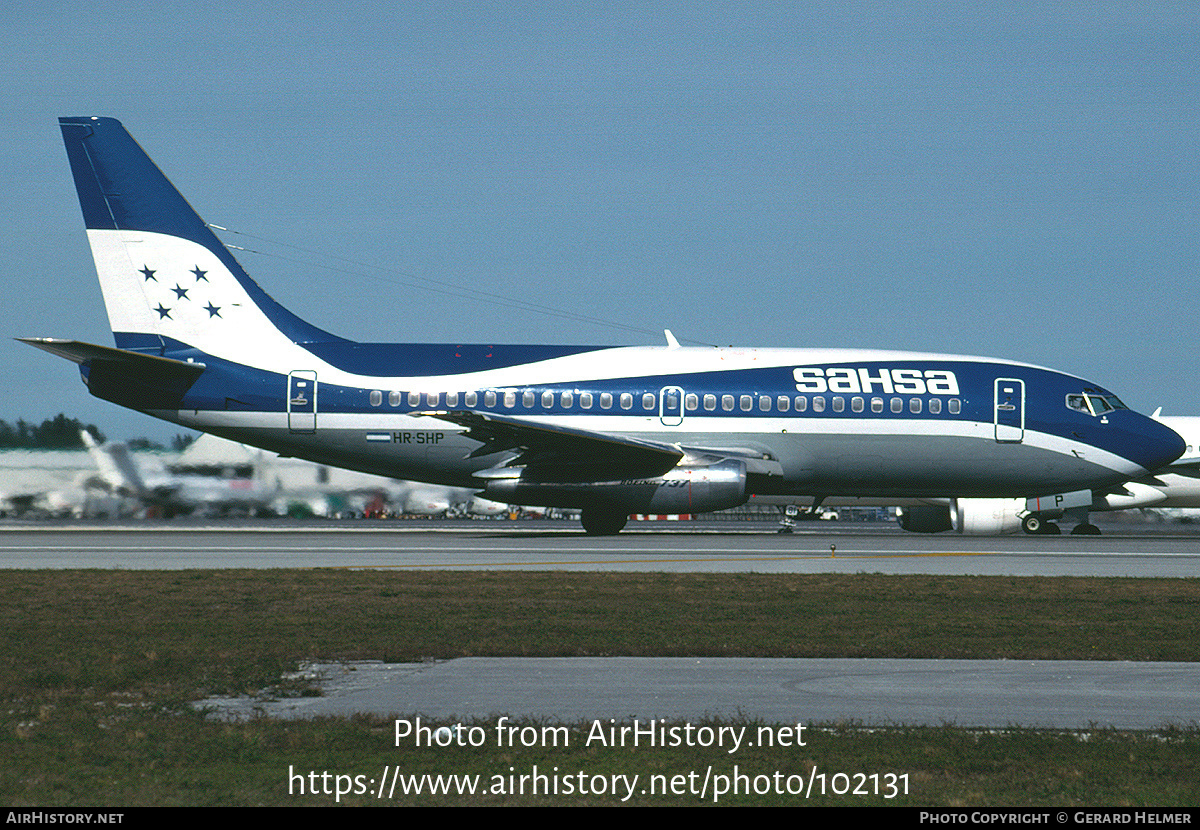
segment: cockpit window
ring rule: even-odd
[[[1066,399],[1067,408],[1087,414],[1098,416],[1119,409],[1128,409],[1114,394],[1103,395],[1093,392],[1085,392],[1076,394],[1067,394]]]

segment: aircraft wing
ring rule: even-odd
[[[524,466],[547,478],[567,478],[578,481],[662,475],[687,458],[692,463],[712,464],[731,457],[743,462],[748,472],[766,475],[783,475],[783,470],[778,460],[758,449],[739,447],[705,447],[687,446],[542,423],[514,417],[475,411],[438,411],[421,413],[467,427],[466,437],[483,442],[469,457],[475,457],[511,450],[519,451],[517,457],[506,463],[505,467]],[[488,477],[488,471],[481,471],[476,477]]]
[[[605,478],[614,475],[658,476],[675,467],[685,456],[684,450],[674,445],[593,431],[546,424],[519,418],[475,411],[437,411],[418,414],[439,418],[467,428],[466,436],[483,443],[469,457],[476,457],[516,449],[519,455],[506,465],[550,469],[560,474],[572,469],[584,477]]]

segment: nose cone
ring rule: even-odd
[[[1184,452],[1186,444],[1183,438],[1171,428],[1148,417],[1135,413],[1130,413],[1136,419],[1131,426],[1130,440],[1127,445],[1129,451],[1122,454],[1148,471],[1154,471],[1167,466],[1180,457]]]

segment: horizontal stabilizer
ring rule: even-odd
[[[91,393],[101,398],[138,410],[178,409],[184,395],[207,368],[203,363],[182,361],[165,357],[75,341],[50,338],[16,338],[23,342],[79,364],[83,378]]]
[[[124,364],[132,370],[139,367],[160,373],[164,372],[178,374],[180,378],[192,381],[202,373],[206,367],[203,363],[187,362],[164,357],[86,343],[79,341],[50,338],[15,338],[19,341],[41,349],[79,364],[91,361],[103,361]]]

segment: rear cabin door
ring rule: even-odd
[[[317,403],[317,376],[315,371],[307,370],[298,370],[289,372],[287,404],[289,430],[294,433],[314,433],[316,429]]]

